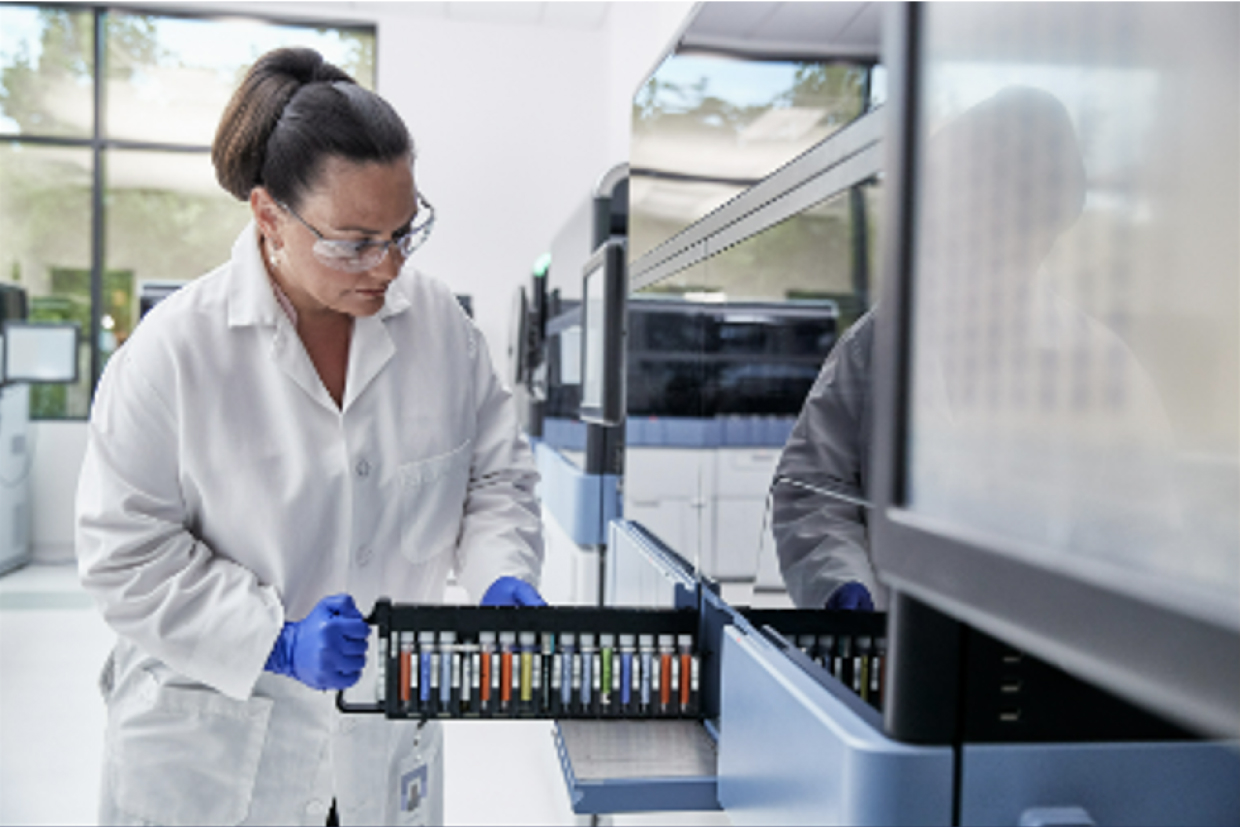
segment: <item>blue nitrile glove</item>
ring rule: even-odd
[[[870,594],[867,588],[859,582],[852,581],[844,584],[836,589],[826,601],[825,608],[831,610],[849,610],[874,612],[874,605]]]
[[[316,690],[342,690],[355,684],[361,676],[368,646],[369,627],[348,594],[340,594],[323,598],[303,620],[285,623],[265,666],[266,670],[291,677]]]
[[[481,606],[546,606],[546,602],[539,594],[535,588],[524,581],[510,576],[503,576],[494,581],[484,595],[481,601]]]

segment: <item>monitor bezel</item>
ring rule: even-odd
[[[75,384],[79,381],[81,373],[80,366],[81,333],[79,325],[69,322],[45,322],[9,319],[4,321],[0,328],[4,341],[0,353],[0,381],[4,384],[23,384],[38,385]],[[10,332],[15,329],[56,330],[68,330],[73,334],[72,352],[74,356],[72,363],[72,373],[62,378],[43,378],[26,375],[14,375],[10,370],[9,362],[12,356]]]
[[[582,421],[596,425],[615,426],[623,423],[625,412],[625,320],[628,289],[625,262],[626,243],[622,240],[613,238],[601,246],[587,261],[582,270],[582,294],[580,328],[581,401],[578,415]],[[590,317],[588,295],[589,281],[594,278],[602,278],[603,306],[603,352],[600,364],[603,373],[600,383],[600,398],[596,404],[586,402],[587,372],[590,368],[589,355],[589,326],[595,321]]]

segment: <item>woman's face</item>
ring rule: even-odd
[[[317,185],[293,208],[296,217],[275,202],[265,190],[257,189],[250,200],[265,241],[266,255],[274,277],[302,317],[331,312],[358,318],[372,315],[383,307],[386,291],[404,263],[400,253],[390,246],[381,263],[361,272],[346,272],[326,264],[315,255],[313,248],[318,239],[311,227],[328,240],[355,241],[385,241],[396,238],[409,228],[418,210],[410,161],[407,157],[388,163],[358,163],[332,156],[325,163]]]

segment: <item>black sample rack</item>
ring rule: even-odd
[[[887,642],[887,613],[798,609],[739,609],[739,613],[783,650],[799,650],[799,655],[788,652],[790,658],[813,676],[817,677],[817,667],[823,669],[869,705],[881,712],[886,680]],[[813,665],[808,665],[798,656],[803,654]]]
[[[350,702],[339,692],[336,703],[343,712],[384,714],[391,719],[523,718],[528,719],[600,719],[701,718],[697,612],[691,609],[667,610],[578,607],[486,607],[397,604],[381,598],[366,621],[377,628],[380,653],[376,702],[365,704]]]

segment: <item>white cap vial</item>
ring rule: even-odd
[[[441,631],[439,634],[439,640],[441,644],[448,645],[455,644],[456,640],[456,635],[455,631]]]
[[[650,634],[641,634],[638,639],[640,649],[654,649],[654,636]]]
[[[499,633],[499,641],[502,646],[512,647],[516,642],[516,633],[512,631],[504,631]]]
[[[635,638],[633,634],[619,634],[619,644],[621,649],[634,649]]]
[[[576,637],[574,633],[562,633],[560,636],[561,648],[573,648],[576,644]]]
[[[496,641],[496,633],[492,631],[481,631],[478,636],[480,645],[493,647]]]
[[[580,637],[580,644],[582,649],[586,649],[593,650],[595,647],[595,636],[591,633],[583,633]]]
[[[678,648],[683,651],[691,651],[693,646],[693,636],[689,634],[682,634],[677,637]]]
[[[418,634],[418,642],[422,645],[433,645],[435,642],[435,632],[431,631],[420,631]]]
[[[674,636],[670,634],[662,634],[658,636],[658,645],[661,650],[671,650],[674,645]]]
[[[600,634],[599,639],[601,649],[610,649],[615,647],[615,636],[612,634],[608,634]]]
[[[531,631],[524,631],[519,633],[519,643],[524,648],[532,648],[535,646],[537,639],[536,633]]]

